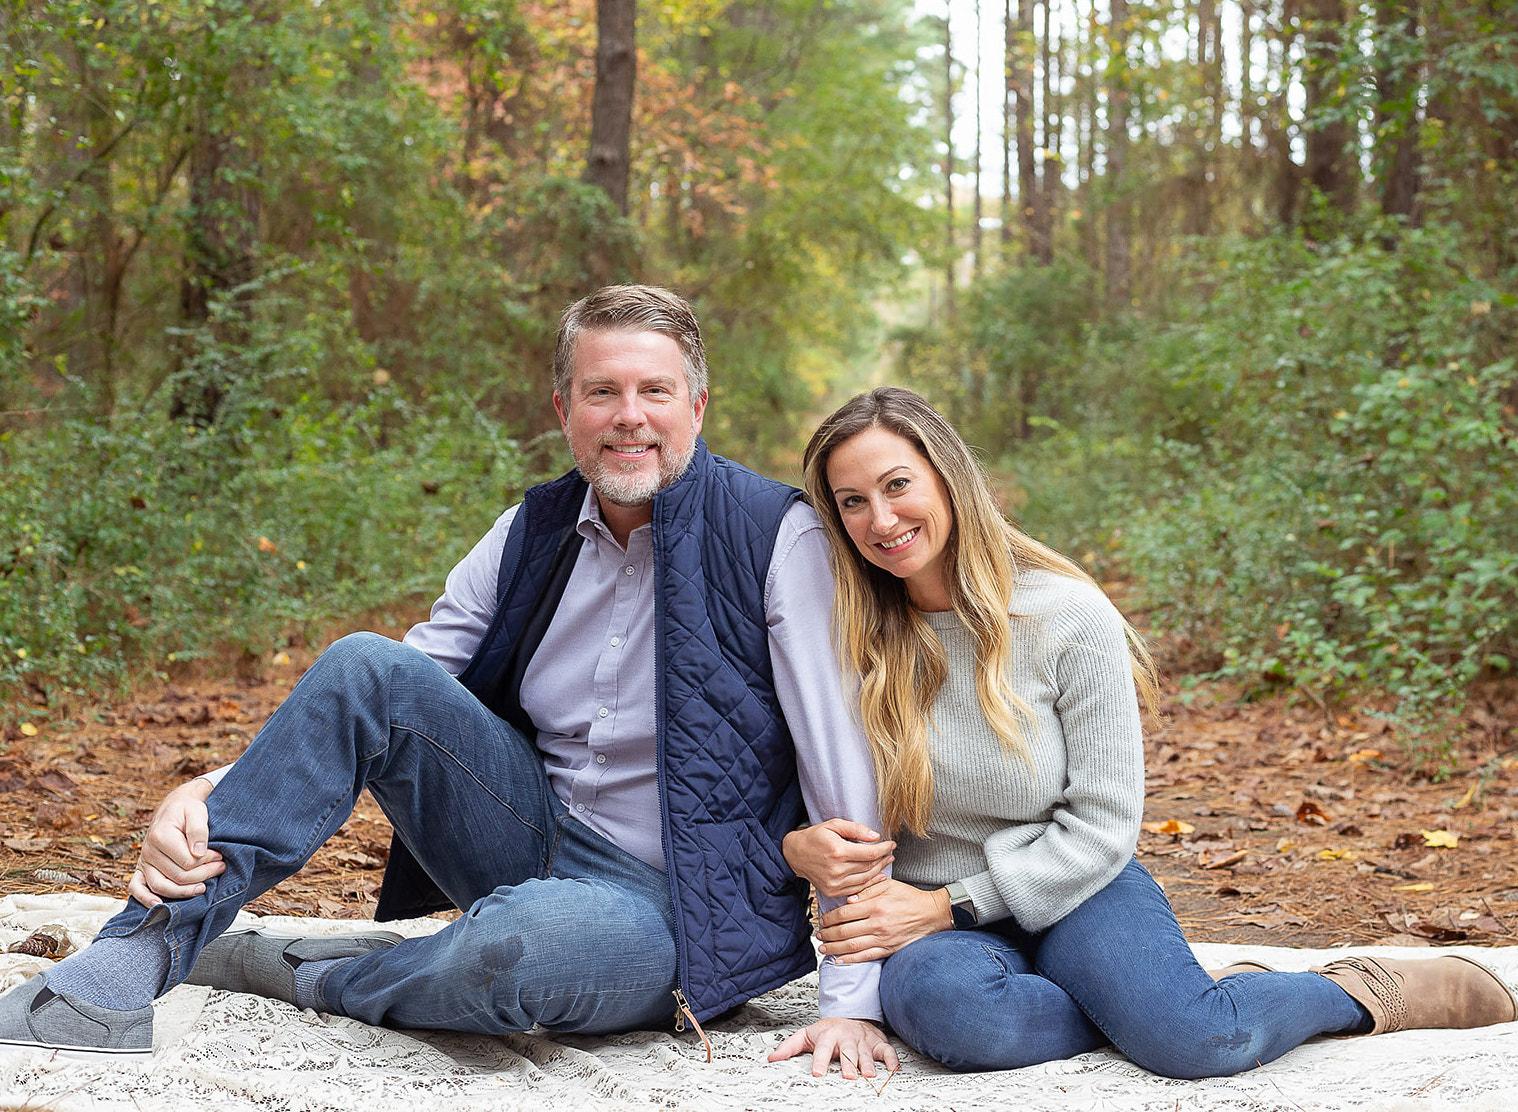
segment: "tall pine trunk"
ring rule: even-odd
[[[603,189],[622,214],[627,215],[632,113],[636,80],[636,0],[597,0],[597,41],[590,144],[584,180]]]
[[[1305,54],[1302,79],[1305,92],[1306,138],[1305,178],[1337,209],[1346,213],[1353,207],[1357,174],[1346,151],[1351,135],[1349,125],[1340,115],[1345,103],[1337,62],[1345,31],[1344,0],[1303,0]]]
[[[1106,295],[1109,306],[1126,309],[1131,299],[1131,208],[1124,179],[1129,145],[1128,130],[1129,86],[1128,47],[1130,34],[1128,0],[1109,0],[1109,28],[1108,119],[1106,154],[1106,185],[1109,198],[1106,213]]]
[[[1376,11],[1377,101],[1375,116],[1375,148],[1380,207],[1384,214],[1411,218],[1415,215],[1421,165],[1419,146],[1420,121],[1417,94],[1419,86],[1418,44],[1419,18],[1417,0],[1379,0]]]

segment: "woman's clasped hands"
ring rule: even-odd
[[[930,934],[954,928],[948,891],[943,888],[924,890],[887,877],[881,877],[822,917],[822,928],[818,934],[823,955],[844,963],[883,960],[909,944]]]
[[[862,824],[843,819],[833,819],[787,834],[782,847],[784,856],[796,874],[810,881],[824,898],[846,901],[822,916],[819,937],[823,954],[846,964],[884,959],[913,941],[937,931],[951,929],[953,921],[946,889],[926,891],[891,879],[884,872],[894,859],[895,842],[884,839]]]

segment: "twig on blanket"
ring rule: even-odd
[[[1407,1095],[1413,1097],[1420,1096],[1434,1086],[1443,1081],[1447,1071],[1434,1076],[1423,1084],[1409,1092]]]
[[[1267,1075],[1265,1076],[1277,1090],[1284,1099],[1300,1112],[1305,1112],[1302,1106],[1296,1102],[1288,1095],[1285,1092],[1274,1078]],[[1256,1064],[1256,1068],[1262,1068],[1264,1064],[1257,1059]]]

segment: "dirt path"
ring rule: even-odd
[[[1191,939],[1313,946],[1350,942],[1514,944],[1518,934],[1518,684],[1478,698],[1465,720],[1452,776],[1440,784],[1418,777],[1380,721],[1276,700],[1241,704],[1217,689],[1186,704],[1172,696],[1165,725],[1148,742],[1148,799],[1140,855],[1166,888]],[[314,654],[279,655],[265,661],[257,678],[181,682],[143,698],[0,742],[0,892],[67,890],[122,894],[141,833],[163,792],[193,775],[236,758]],[[366,796],[355,815],[302,872],[253,903],[255,911],[357,918],[371,915],[389,845],[389,825]]]

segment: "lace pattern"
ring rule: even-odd
[[[839,1112],[1037,1109],[1160,1110],[1394,1109],[1403,1112],[1458,1108],[1493,1111],[1518,1108],[1518,1023],[1470,1031],[1408,1031],[1366,1038],[1315,1040],[1264,1067],[1233,1078],[1190,1082],[1157,1078],[1107,1050],[1030,1068],[991,1074],[955,1075],[909,1051],[883,1092],[864,1082],[812,1078],[805,1059],[770,1066],[764,1058],[789,1031],[815,1018],[815,976],[763,996],[708,1027],[716,1057],[710,1065],[697,1038],[667,1031],[594,1038],[531,1033],[500,1038],[382,1029],[252,996],[181,985],[157,1003],[154,1056],[146,1063],[76,1062],[37,1051],[0,1053],[0,1106],[63,1111],[204,1109],[213,1112],[293,1112],[561,1109],[583,1112],[631,1108],[711,1110],[825,1108]],[[60,923],[81,946],[120,904],[100,896],[10,896],[0,899],[0,950],[46,923]],[[1289,971],[1325,964],[1337,952],[1198,944],[1198,954],[1211,968],[1249,957]],[[48,959],[0,953],[0,989],[7,989],[49,965]],[[1492,965],[1510,984],[1518,980],[1518,946],[1499,949],[1453,948]],[[328,933],[365,929],[366,923],[270,918],[264,925],[289,932]],[[1446,950],[1367,948],[1376,957],[1429,957]],[[440,927],[435,919],[384,926],[417,935]]]

